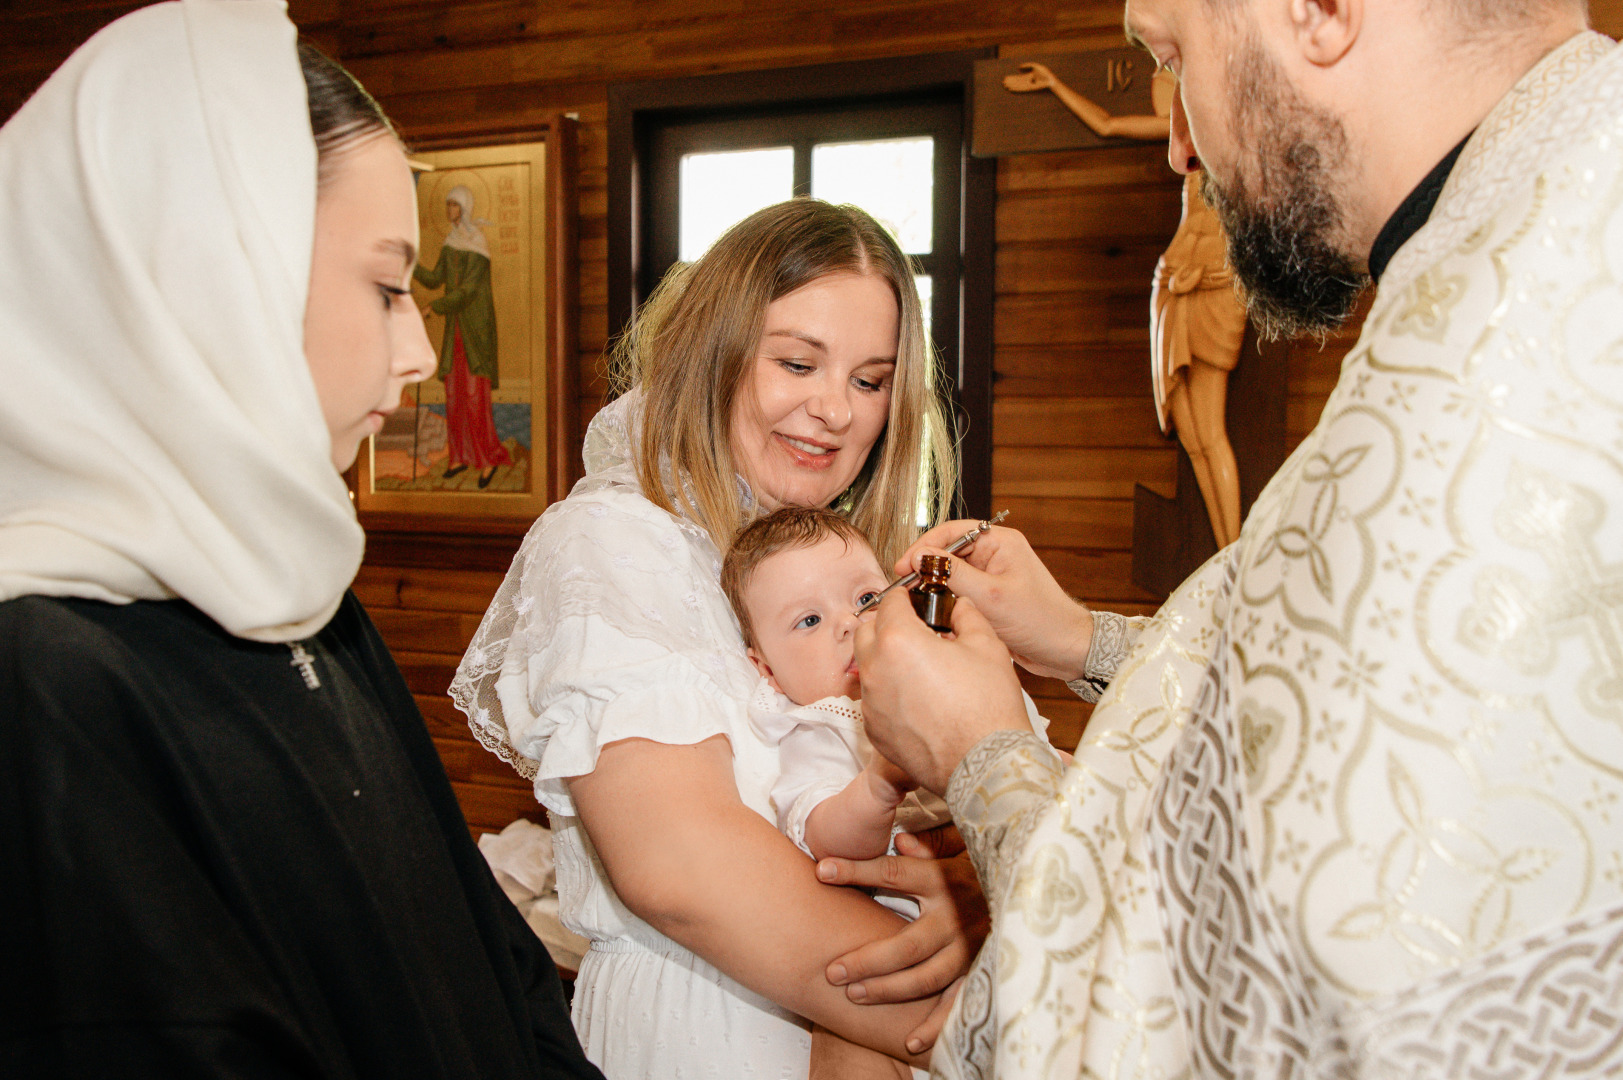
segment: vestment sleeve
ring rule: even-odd
[[[546,518],[525,544],[515,630],[507,643],[495,689],[508,739],[516,752],[533,763],[537,797],[553,813],[575,815],[566,779],[591,773],[605,745],[634,737],[674,745],[691,745],[721,734],[731,739],[749,731],[745,704],[754,678],[706,550],[693,545],[679,524],[634,495],[582,501]]]
[[[951,774],[945,797],[977,872],[994,919],[998,916],[1007,885],[1024,847],[1024,838],[1056,799],[1064,765],[1044,737],[1032,732],[998,731],[980,740],[963,759]]]
[[[1097,702],[1114,677],[1122,663],[1131,652],[1149,619],[1142,617],[1128,617],[1108,612],[1095,611],[1091,613],[1094,621],[1094,629],[1087,664],[1082,677],[1067,684],[1069,688],[1085,701]]]

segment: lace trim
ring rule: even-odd
[[[550,506],[530,530],[458,668],[448,692],[481,744],[531,780],[538,765],[516,749],[498,688],[508,656],[538,657],[552,645],[557,625],[573,616],[596,616],[624,635],[663,644],[692,659],[701,671],[726,686],[742,653],[735,619],[719,589],[720,555],[706,530],[684,516],[667,514],[643,498],[632,458],[640,417],[641,391],[633,390],[599,412],[590,426],[582,450],[588,473],[565,500]],[[514,722],[529,720],[527,703],[514,702]],[[740,480],[743,504],[753,506],[753,497]],[[638,586],[627,587],[626,575],[641,575]]]
[[[750,700],[751,718],[771,742],[776,742],[799,725],[830,726],[845,730],[863,730],[864,720],[860,702],[844,696],[832,696],[804,705],[798,705],[772,686],[763,676],[757,683]]]
[[[1093,611],[1094,626],[1087,663],[1082,678],[1066,683],[1070,689],[1086,702],[1098,701],[1131,651],[1148,620],[1143,617],[1127,617],[1111,612]]]
[[[599,412],[588,433],[585,455],[589,472],[567,499],[549,508],[530,530],[460,664],[448,691],[479,743],[533,781],[538,764],[515,749],[498,687],[508,655],[535,656],[550,645],[558,623],[573,616],[596,615],[625,635],[664,643],[693,657],[703,671],[721,680],[729,663],[725,651],[736,639],[736,627],[717,586],[720,558],[706,532],[690,521],[665,514],[642,499],[629,458],[638,396],[634,391]],[[626,574],[638,575],[646,587],[629,591],[622,582]]]

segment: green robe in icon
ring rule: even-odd
[[[460,328],[469,374],[489,380],[492,390],[499,386],[495,318],[490,259],[483,254],[447,245],[441,249],[437,263],[431,271],[420,265],[414,271],[414,279],[427,288],[445,287],[443,295],[431,303],[431,309],[446,318],[436,376],[444,381],[452,370],[454,341]]]

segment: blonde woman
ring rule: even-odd
[[[913,540],[921,490],[939,518],[956,476],[910,266],[891,238],[862,210],[802,199],[764,209],[734,227],[697,263],[673,273],[650,300],[616,360],[627,393],[597,416],[585,440],[587,477],[531,529],[451,688],[483,740],[531,778],[554,823],[564,921],[592,941],[575,989],[574,1020],[588,1054],[613,1079],[683,1075],[805,1077],[811,1022],[920,1065],[946,988],[974,952],[951,897],[973,873],[955,861],[902,860],[907,886],[923,892],[924,916],[910,926],[858,892],[818,884],[813,865],[776,830],[768,797],[779,763],[746,718],[754,675],[719,583],[721,553],[736,530],[759,513],[785,505],[834,506],[852,517],[888,564]]]

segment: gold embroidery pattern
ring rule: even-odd
[[[1408,304],[1398,315],[1392,325],[1391,333],[1395,335],[1411,334],[1430,341],[1442,342],[1447,334],[1450,312],[1464,294],[1467,283],[1464,277],[1457,275],[1443,277],[1434,270],[1420,276],[1410,290]]]
[[[1259,497],[1237,543],[1184,586],[1145,628],[1098,705],[1083,746],[1029,830],[1005,831],[990,859],[1016,867],[993,938],[977,960],[934,1065],[941,1077],[1473,1077],[1615,1073],[1623,995],[1607,962],[1561,960],[1578,923],[1545,933],[1547,948],[1504,945],[1623,898],[1623,725],[1604,712],[1623,525],[1623,304],[1623,55],[1597,35],[1580,35],[1545,59],[1474,136],[1431,221],[1398,255],[1322,420]],[[1432,999],[1407,991],[1446,974],[1456,980]],[[1522,956],[1490,971],[1472,958]],[[1597,943],[1590,957],[1615,956],[1623,946]]]
[[[949,780],[945,798],[962,835],[994,914],[999,910],[1015,863],[1002,855],[1005,848],[1019,849],[1039,814],[1052,803],[1061,778],[1060,762],[1047,742],[1030,731],[1000,731],[980,740],[957,766]]]
[[[1543,59],[1484,120],[1460,157],[1429,222],[1397,253],[1382,280],[1382,293],[1390,297],[1404,293],[1415,276],[1447,254],[1468,243],[1489,208],[1502,203],[1512,188],[1525,182],[1557,148],[1571,145],[1595,125],[1597,117],[1616,117],[1623,108],[1623,89],[1614,80],[1589,78],[1582,92],[1588,99],[1573,101],[1570,89],[1599,65],[1622,63],[1613,42],[1600,33],[1588,32],[1576,36]],[[1565,96],[1562,108],[1531,122],[1532,117]]]
[[[1085,701],[1096,702],[1132,649],[1148,620],[1142,617],[1128,618],[1111,612],[1092,612],[1094,626],[1086,668],[1082,678],[1067,683],[1068,687]]]
[[[1030,797],[1018,793],[1042,787],[1042,772],[1024,775],[990,761],[961,763],[946,794],[974,857],[1012,869],[983,868],[991,881],[1001,872],[1017,878],[995,903],[995,932],[976,960],[932,1063],[937,1075],[948,1078],[1027,1075],[1081,1076],[1085,1057],[1094,1076],[1182,1079],[1189,1075],[1168,972],[1162,960],[1157,908],[1150,886],[1142,821],[1152,785],[1180,732],[1199,673],[1208,664],[1210,646],[1197,652],[1190,643],[1223,622],[1234,575],[1231,553],[1217,555],[1183,587],[1162,614],[1143,627],[1132,655],[1119,669],[1099,707],[1107,719],[1094,725],[1056,790]],[[1035,829],[1019,839],[1007,825],[1033,803],[1044,804]],[[998,754],[1022,756],[1026,750],[1011,739]],[[1054,848],[1066,851],[1064,861],[1035,857]],[[976,748],[993,750],[991,736]]]
[[[1492,1077],[1496,1080],[1553,1080],[1558,1077],[1617,1076],[1623,1067],[1623,906],[1533,936],[1351,1017],[1344,1038],[1351,1056],[1371,1079],[1448,1080],[1460,1077]]]
[[[1458,637],[1469,649],[1513,663],[1529,675],[1548,671],[1554,663],[1553,638],[1579,634],[1590,642],[1593,661],[1578,686],[1582,701],[1594,715],[1623,723],[1623,560],[1607,562],[1594,541],[1606,509],[1594,491],[1564,482],[1548,472],[1517,463],[1512,466],[1507,497],[1496,514],[1496,531],[1511,545],[1538,553],[1549,566],[1550,578],[1536,586],[1510,568],[1490,565],[1474,581],[1475,604],[1462,615]]]
[[[1304,457],[1288,477],[1284,469],[1274,482],[1292,496],[1275,521],[1259,520],[1259,528],[1267,528],[1266,540],[1254,545],[1241,581],[1243,602],[1254,611],[1277,599],[1291,625],[1344,642],[1373,576],[1376,549],[1369,523],[1396,495],[1405,457],[1402,438],[1394,424],[1378,410],[1361,404],[1338,408],[1334,397],[1326,407],[1337,411],[1321,423],[1321,436],[1303,444]],[[1268,564],[1282,560],[1284,565],[1272,567]]]

